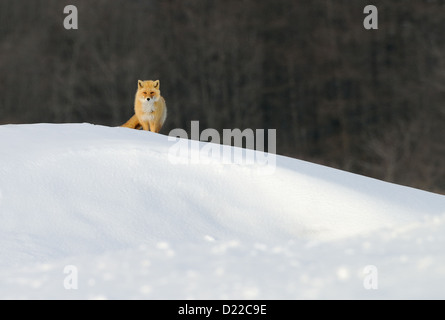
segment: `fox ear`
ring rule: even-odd
[[[144,85],[142,80],[138,80],[138,87],[140,88],[144,87],[142,86]]]
[[[153,82],[154,88],[159,89],[160,85],[160,81],[158,80],[157,80]]]

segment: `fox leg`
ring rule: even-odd
[[[143,130],[148,131],[149,131],[150,127],[148,122],[142,121],[144,122],[139,123],[142,125]]]
[[[141,125],[137,116],[134,114],[126,123],[121,126],[121,127],[125,127],[129,128],[136,129],[140,128],[140,124]]]
[[[150,131],[155,133],[159,133],[160,129],[161,129],[160,126],[159,126],[155,123],[150,123]]]

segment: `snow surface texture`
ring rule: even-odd
[[[445,298],[445,196],[405,187],[277,155],[275,171],[269,173],[258,164],[225,164],[217,159],[208,164],[174,160],[171,150],[179,143],[166,136],[123,128],[112,128],[87,124],[0,125],[0,299],[310,299],[384,299]]]

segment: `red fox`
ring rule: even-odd
[[[167,109],[165,101],[161,95],[159,90],[160,84],[159,80],[154,81],[150,80],[146,81],[138,80],[138,89],[136,93],[135,101],[134,105],[135,115],[126,122],[122,127],[138,129],[142,126],[142,129],[148,131],[158,133],[161,129],[166,119],[167,113]]]

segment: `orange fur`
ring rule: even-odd
[[[135,113],[122,127],[138,129],[141,127],[144,130],[158,133],[161,129],[165,121],[167,114],[167,109],[164,98],[161,96],[159,88],[160,84],[159,80],[153,81],[152,80],[144,81],[138,80],[138,89],[136,93],[134,106]]]
[[[141,126],[137,117],[135,113],[126,123],[121,126],[124,127],[134,129],[140,129],[141,127]]]

